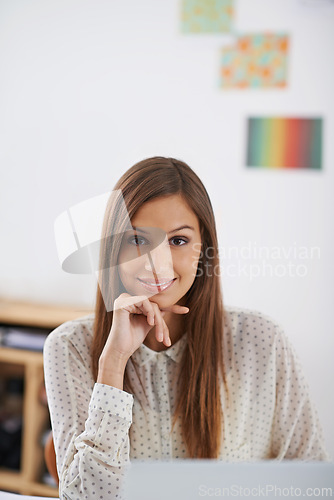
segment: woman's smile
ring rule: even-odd
[[[163,279],[163,278],[158,281],[152,280],[151,278],[149,279],[145,279],[137,278],[140,283],[146,290],[156,293],[160,293],[166,290],[171,287],[174,282],[175,282],[176,278],[172,279],[173,280]]]

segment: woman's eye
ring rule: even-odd
[[[134,236],[130,238],[129,237],[128,241],[130,244],[135,245],[142,245],[147,243],[147,240],[145,238],[138,236]]]
[[[130,245],[139,246],[145,245],[149,244],[149,241],[145,238],[138,235],[134,235],[127,240]],[[189,241],[184,238],[178,237],[174,237],[169,240],[173,246],[182,246],[188,242]]]
[[[189,242],[186,239],[178,237],[175,237],[170,240],[172,243],[172,241],[176,242],[172,245],[175,246],[182,246],[187,243]]]

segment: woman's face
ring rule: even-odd
[[[145,295],[162,308],[178,303],[190,288],[194,281],[201,249],[201,240],[199,223],[197,217],[181,195],[168,195],[145,203],[134,215],[131,222],[134,229],[125,233],[123,237],[118,262],[119,275],[125,289],[130,295]]]

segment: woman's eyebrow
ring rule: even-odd
[[[184,225],[169,231],[168,235],[169,234],[170,234],[178,231],[184,229],[189,229],[195,231],[194,227],[188,225]],[[145,231],[139,227],[133,226],[133,229],[136,231],[143,232],[141,233],[148,234],[147,231]]]
[[[170,231],[168,234],[176,232],[183,229],[189,229],[194,231],[195,230],[194,227],[188,225],[184,225],[182,226]]]

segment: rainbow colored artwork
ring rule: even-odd
[[[181,25],[181,30],[183,34],[212,33],[223,33],[230,32],[234,13],[234,0],[182,0]]]
[[[290,118],[268,117],[253,117],[248,119],[247,136],[247,156],[246,163],[248,167],[264,167],[295,168],[322,169],[322,118]]]

